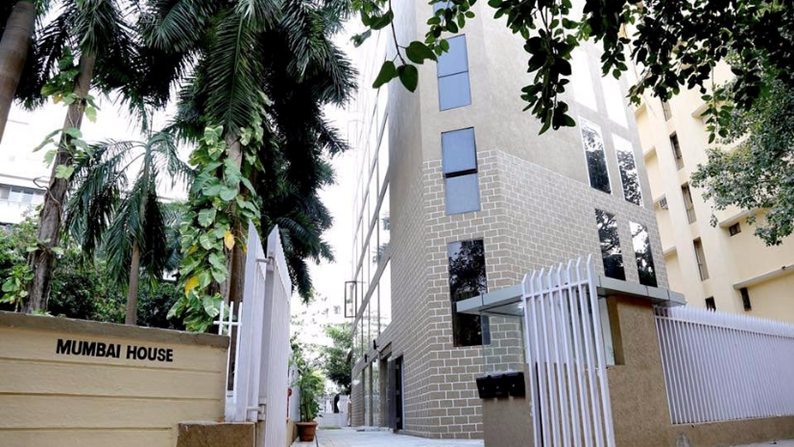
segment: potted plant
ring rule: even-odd
[[[317,399],[324,395],[324,380],[317,369],[313,367],[304,361],[299,361],[298,364],[299,375],[298,382],[300,413],[300,420],[297,424],[299,432],[299,437],[301,442],[310,442],[314,440],[318,423],[314,420],[318,417],[320,406]]]

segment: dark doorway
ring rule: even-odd
[[[399,430],[403,429],[403,357],[401,356],[388,362],[389,366],[388,371],[388,376],[389,386],[387,398],[388,399],[389,421],[388,426],[394,430]]]

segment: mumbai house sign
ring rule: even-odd
[[[108,343],[93,341],[62,339],[58,338],[56,344],[56,349],[55,353],[59,355],[68,355],[118,359],[123,358],[130,360],[164,362],[173,362],[173,349],[169,348],[161,348],[155,347]]]

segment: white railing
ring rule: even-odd
[[[249,225],[242,304],[238,307],[237,322],[234,321],[234,308],[230,306],[229,315],[221,314],[215,323],[219,326],[219,333],[233,334],[236,326],[236,343],[231,343],[227,360],[227,374],[233,375],[231,379],[227,376],[228,391],[224,419],[229,422],[255,422],[263,425],[263,430],[257,430],[257,447],[286,445],[286,425],[289,382],[288,368],[291,349],[289,339],[291,284],[277,226],[269,235],[266,255],[258,234],[253,225]],[[231,362],[232,354],[235,360]]]
[[[236,321],[234,313],[235,307],[233,302],[229,304],[229,311],[226,315],[226,306],[221,306],[218,320],[213,323],[218,326],[218,334],[230,337],[230,344],[227,351],[226,374],[226,380],[227,388],[226,393],[225,416],[225,420],[233,420],[237,399],[237,376],[234,372],[235,365],[239,363],[239,349],[235,349],[240,345],[241,327],[241,321],[243,313],[243,304],[239,303]],[[231,361],[232,352],[234,352],[234,362]]]
[[[794,415],[794,325],[746,316],[686,307],[656,309],[656,322],[672,424],[685,424]]]
[[[605,359],[593,260],[589,256],[586,263],[580,258],[567,264],[530,273],[522,280],[525,332],[525,343],[532,403],[534,447],[581,446],[614,447],[615,443]]]

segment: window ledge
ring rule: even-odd
[[[738,290],[755,285],[781,276],[794,272],[794,264],[789,264],[762,274],[741,282],[734,284],[733,289]]]

